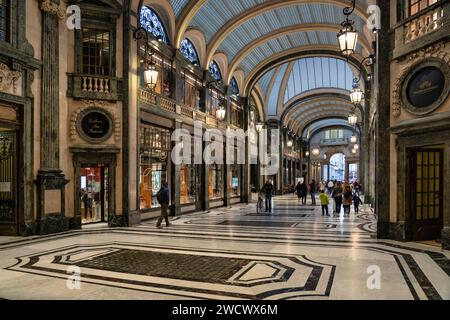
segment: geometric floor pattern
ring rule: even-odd
[[[363,206],[359,214],[351,213],[350,217],[322,217],[319,206],[300,206],[293,196],[275,197],[273,214],[256,215],[255,204],[240,205],[174,218],[170,228],[156,229],[152,220],[131,228],[92,228],[55,235],[27,238],[0,238],[0,298],[5,299],[395,299],[450,299],[450,252],[437,247],[419,243],[407,243],[376,239],[376,222],[370,208]]]

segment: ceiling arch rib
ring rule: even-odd
[[[247,74],[243,89],[244,96],[248,94],[254,84],[269,70],[275,67],[302,57],[313,57],[317,56],[332,57],[343,59],[339,51],[336,46],[324,45],[315,45],[311,46],[301,46],[280,52],[260,62],[251,72]],[[357,54],[349,58],[349,63],[353,66],[358,67],[360,61],[363,59],[361,55]]]
[[[346,120],[339,118],[331,118],[317,121],[304,128],[303,132],[301,137],[306,140],[310,139],[312,137],[316,134],[324,130],[335,128],[344,128],[351,131],[355,131],[355,130]],[[356,132],[357,135],[361,135],[359,130],[357,127]]]
[[[331,24],[299,24],[272,31],[253,41],[247,44],[244,48],[240,47],[239,51],[235,54],[230,63],[230,74],[232,74],[236,68],[238,68],[241,62],[247,58],[253,51],[266,43],[276,40],[283,45],[284,43],[284,50],[292,48],[292,46],[298,46],[305,45],[309,46],[314,45],[326,45],[335,46],[336,38],[336,34],[339,30],[339,26]],[[361,44],[358,45],[357,52],[362,55],[363,50],[368,51],[370,47],[369,43],[365,40],[361,40]]]
[[[318,121],[324,119],[335,118],[346,119],[348,115],[348,113],[344,112],[346,110],[336,110],[334,111],[330,110],[326,112],[311,113],[308,116],[301,119],[301,121],[297,122],[296,126],[294,126],[292,130],[297,134],[302,137],[303,130],[310,124]]]
[[[224,24],[220,29],[216,31],[213,37],[208,42],[208,61],[229,35],[242,25],[248,23],[254,19],[258,21],[258,16],[268,16],[263,19],[270,24],[278,20],[278,25],[283,26],[286,22],[292,25],[292,21],[298,20],[298,23],[306,22],[304,21],[299,21],[299,16],[301,15],[298,10],[289,10],[289,8],[283,12],[286,7],[305,6],[309,16],[316,11],[307,6],[323,6],[317,11],[316,21],[320,21],[319,16],[324,14],[325,10],[325,6],[334,6],[336,9],[334,14],[328,14],[322,21],[339,24],[343,19],[342,10],[338,9],[344,7],[348,4],[341,0],[337,1],[331,0],[298,0],[294,1],[278,0],[268,1],[261,4],[257,5],[235,17]],[[363,21],[368,17],[365,11],[365,7],[358,4],[353,18],[358,25],[358,20]],[[271,19],[270,15],[279,17]],[[256,24],[261,28],[261,22]],[[361,28],[365,24],[362,21]],[[220,1],[218,0],[209,0],[212,1]],[[265,33],[270,32],[266,30]]]
[[[234,6],[232,6],[230,11],[234,10],[236,16],[221,27],[226,31],[230,27],[241,24],[244,21],[262,12],[276,8],[297,4],[306,3],[314,3],[331,4],[342,8],[346,6],[347,4],[341,0],[273,0],[269,1],[259,0],[248,0],[244,1],[233,1]],[[219,3],[223,5],[226,1],[214,0],[169,0],[173,8],[177,18],[177,28],[178,32],[175,38],[175,45],[179,46],[183,37],[184,33],[190,25],[195,16],[203,16],[204,12],[199,12],[206,7],[211,6],[211,3]],[[366,12],[367,4],[367,0],[357,0],[357,5],[354,14],[364,19],[368,18],[368,14]],[[219,6],[219,12],[224,13],[223,6]],[[216,36],[220,33],[220,28],[215,34]]]
[[[316,125],[316,124],[321,123],[325,121],[332,121],[330,122],[338,121],[347,122],[346,117],[342,117],[341,115],[335,116],[330,115],[332,116],[326,116],[319,118],[314,119],[306,123],[303,127],[301,131],[299,131],[299,136],[304,138],[305,139],[312,137],[307,135],[309,128]],[[356,125],[356,133],[360,135],[361,131],[361,127],[358,125]],[[351,127],[351,128],[355,129],[352,127]]]
[[[330,103],[332,104],[325,104],[313,106],[310,106],[295,114],[291,117],[285,118],[284,122],[287,127],[291,128],[295,128],[302,119],[307,116],[318,112],[322,112],[326,113],[332,111],[342,111],[347,117],[350,109],[348,105],[342,104],[336,104]]]
[[[311,57],[297,60],[294,64],[285,89],[281,94],[283,94],[283,104],[302,93],[313,90],[323,88],[341,89],[350,91],[352,88],[354,75],[351,69],[347,63],[340,59],[325,57]]]

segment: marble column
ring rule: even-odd
[[[379,0],[377,3],[383,13],[381,16],[381,29],[378,34],[378,43],[376,72],[380,78],[378,82],[379,94],[377,98],[377,115],[375,133],[376,131],[375,158],[376,167],[375,178],[375,211],[378,217],[378,225],[377,232],[378,238],[386,238],[389,236],[390,206],[390,187],[391,182],[390,177],[390,135],[389,131],[390,127],[390,120],[391,84],[389,75],[391,71],[390,64],[390,55],[392,51],[393,36],[389,28],[391,15],[390,1]]]
[[[68,182],[60,169],[59,162],[59,52],[59,20],[65,16],[65,12],[59,6],[59,0],[50,1],[40,1],[42,16],[42,66],[41,73],[42,77],[41,90],[41,120],[40,124],[41,130],[40,151],[41,157],[40,169],[36,179],[38,201],[37,210],[37,217],[35,233],[46,234],[60,232],[67,230],[69,226],[68,221],[65,215],[65,186]]]
[[[181,215],[181,204],[180,200],[181,192],[180,193],[181,165],[179,164],[173,164],[173,167],[174,171],[172,175],[172,208],[171,212],[174,216],[178,216]],[[175,130],[178,130],[182,128],[182,121],[176,118],[175,123]],[[174,148],[175,144],[173,144]]]
[[[250,179],[250,166],[248,157],[250,148],[249,149],[250,144],[250,140],[248,134],[245,139],[245,150],[246,160],[243,166],[242,175],[242,188],[241,201],[248,204],[251,200]],[[243,115],[243,128],[244,132],[247,132],[249,128],[249,120],[250,116],[249,111],[251,107],[250,104],[250,99],[247,97],[242,97],[243,101],[244,108]]]

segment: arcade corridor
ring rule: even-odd
[[[450,300],[450,0],[0,0],[0,299],[235,299],[282,299],[367,300]]]

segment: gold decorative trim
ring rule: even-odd
[[[405,106],[402,100],[402,90],[403,82],[410,72],[412,68],[420,63],[425,62],[429,59],[432,58],[438,59],[450,66],[450,53],[445,52],[445,43],[441,42],[418,51],[411,54],[404,59],[407,61],[406,66],[400,71],[399,75],[394,82],[393,88],[392,99],[392,114],[394,118],[398,118],[401,114]]]
[[[13,93],[17,93],[17,82],[21,76],[21,73],[18,71],[13,71],[6,65],[2,63],[0,63],[0,91],[8,91],[12,88]]]
[[[59,19],[63,19],[66,17],[66,13],[64,9],[58,5],[54,3],[50,0],[42,0],[41,3],[40,9],[45,12],[49,12],[48,13],[57,15]]]

